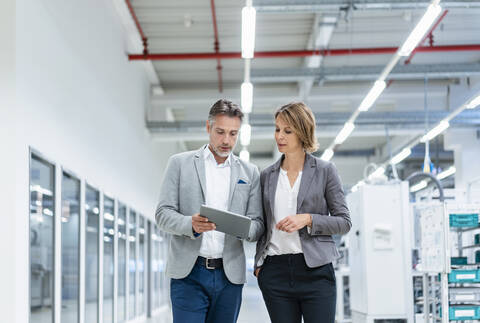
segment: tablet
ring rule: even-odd
[[[222,232],[236,237],[240,239],[247,239],[249,231],[251,222],[250,218],[242,215],[209,207],[205,205],[202,205],[200,211],[200,215],[205,217],[209,219],[209,221],[215,223],[216,227],[216,231]]]

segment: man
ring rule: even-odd
[[[257,241],[264,231],[259,173],[257,168],[233,155],[232,151],[235,146],[243,117],[243,113],[237,105],[227,100],[219,100],[211,108],[206,126],[209,137],[209,143],[198,150],[178,154],[171,157],[168,163],[162,186],[160,201],[156,211],[156,221],[160,229],[172,234],[167,265],[167,276],[171,278],[171,295],[173,318],[174,323],[235,323],[240,309],[243,285],[245,281],[245,257],[242,240],[215,230],[215,224],[210,222],[198,213],[202,204],[247,216],[252,219],[248,241]]]

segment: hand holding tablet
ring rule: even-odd
[[[215,231],[216,230],[236,237],[240,239],[244,239],[248,238],[249,230],[250,230],[251,218],[231,212],[221,210],[202,205],[200,211],[200,215],[207,218],[209,222],[213,222],[216,227]]]

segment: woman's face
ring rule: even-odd
[[[303,150],[303,146],[298,136],[294,132],[288,123],[285,122],[281,116],[278,116],[275,121],[275,138],[279,152],[282,153],[292,153],[297,152]]]

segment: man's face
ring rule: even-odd
[[[231,117],[224,115],[216,115],[214,123],[207,122],[206,128],[210,138],[210,146],[218,156],[223,157],[228,157],[228,156],[234,148],[236,144],[241,123],[240,118],[236,117]]]

